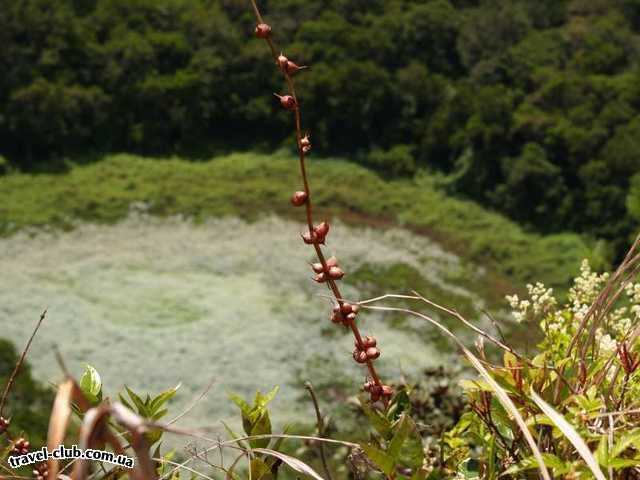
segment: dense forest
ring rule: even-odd
[[[305,0],[263,0],[260,6],[278,28],[273,34],[279,44],[292,45],[286,53],[298,63],[311,66],[313,73],[297,83],[316,151],[320,156],[343,155],[388,176],[408,176],[427,168],[450,193],[471,198],[500,211],[528,227],[545,233],[571,230],[611,240],[620,252],[640,215],[640,164],[640,0],[327,0],[310,3]],[[182,154],[195,159],[230,150],[271,150],[290,140],[290,119],[266,91],[281,92],[282,80],[266,59],[269,54],[261,42],[248,40],[255,23],[246,0],[4,0],[0,13],[0,170],[57,170],[67,158],[87,160],[104,152],[125,151],[150,155]]]

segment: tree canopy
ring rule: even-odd
[[[510,216],[530,228],[543,232],[573,230],[612,240],[619,249],[627,240],[639,218],[630,179],[640,171],[640,65],[640,0],[262,0],[263,13],[275,25],[274,38],[297,63],[312,66],[297,83],[307,125],[311,130],[315,150],[325,155],[344,155],[386,175],[410,176],[423,168],[437,174],[450,192],[475,199]],[[281,92],[282,80],[265,59],[269,55],[262,43],[251,39],[255,22],[246,0],[7,0],[0,12],[0,153],[20,169],[52,169],[61,158],[113,151],[158,154],[176,153],[196,158],[234,149],[272,149],[291,139],[290,119],[265,91]]]

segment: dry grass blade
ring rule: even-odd
[[[416,316],[431,323],[448,336],[455,341],[474,367],[488,383],[505,409],[511,414],[519,428],[522,432],[538,464],[538,467],[544,480],[552,480],[541,453],[533,437],[520,413],[508,395],[491,376],[476,356],[468,350],[460,340],[449,330],[438,322],[426,315],[408,309],[391,307],[385,307],[367,306],[366,308],[384,311],[396,311],[405,313]]]
[[[315,470],[305,463],[295,458],[273,450],[269,449],[256,448],[251,450],[254,452],[261,453],[272,456],[281,460],[294,470],[298,472],[309,476],[317,480],[324,480]]]
[[[53,451],[57,446],[62,444],[66,435],[67,428],[71,414],[71,401],[74,387],[74,383],[72,379],[68,378],[59,386],[54,402],[49,423],[47,441],[47,447],[49,451]],[[56,478],[59,471],[59,460],[52,458],[47,461],[47,467],[50,478]]]
[[[600,469],[599,465],[589,448],[582,438],[566,420],[562,415],[558,413],[555,409],[538,396],[532,387],[531,394],[533,399],[540,409],[548,416],[567,438],[571,442],[592,472],[597,480],[606,480],[606,477]]]
[[[47,310],[45,309],[41,314],[39,320],[36,325],[28,341],[11,374],[0,399],[0,417],[2,416],[5,405],[9,392],[22,365],[33,340],[35,337],[42,323],[46,316]]]
[[[124,454],[125,450],[115,436],[109,429],[106,423],[110,410],[108,404],[103,404],[95,408],[89,409],[85,414],[79,433],[79,445],[81,449],[96,448],[103,449],[105,444],[109,443],[117,454]],[[75,464],[72,476],[74,480],[81,480],[87,477],[88,469],[88,461],[79,458]]]

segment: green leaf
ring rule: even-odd
[[[137,409],[137,413],[145,417],[149,418],[147,407],[141,398],[136,394],[127,386],[124,386],[130,398],[133,402]]]
[[[363,411],[369,420],[371,425],[380,435],[386,439],[390,437],[391,431],[391,421],[387,418],[379,411],[371,408],[367,401],[361,396],[359,399]]]
[[[265,395],[261,394],[261,392],[257,390],[254,404],[254,408],[263,408],[274,399],[279,389],[279,386],[275,386],[272,390]]]
[[[251,413],[252,409],[251,407],[246,401],[236,394],[232,393],[228,393],[228,397],[239,407],[243,415],[249,417]]]
[[[621,436],[614,446],[611,453],[611,458],[616,458],[632,445],[640,441],[640,429],[635,429]]]
[[[598,446],[595,453],[596,458],[599,464],[605,467],[609,466],[609,444],[607,436],[603,435],[600,439]]]
[[[423,463],[424,452],[421,437],[414,422],[409,415],[403,413],[394,428],[394,435],[387,449],[387,453],[393,459],[394,463],[403,465],[412,469],[416,469],[421,467]]]
[[[270,435],[272,432],[271,428],[271,424],[268,411],[263,409],[263,412],[257,420],[252,426],[250,433],[251,436],[258,435]],[[248,441],[253,448],[266,448],[270,442],[270,438],[266,438],[262,439],[256,439]]]
[[[149,404],[149,409],[153,416],[168,400],[174,397],[181,385],[180,383],[174,387],[163,392],[162,392],[152,400]]]
[[[407,415],[403,414],[398,421],[394,429],[394,435],[387,449],[387,452],[393,459],[396,463],[399,459],[401,449],[410,432],[410,426]]]
[[[222,421],[221,422],[225,429],[231,438],[232,439],[238,439],[242,437],[235,432],[228,426],[226,422]],[[248,449],[248,447],[245,441],[239,441],[238,444],[243,447],[243,448]]]
[[[560,475],[570,470],[570,464],[563,462],[558,456],[548,453],[541,453],[544,463],[547,467],[555,469],[556,474]],[[533,455],[522,460],[509,468],[502,473],[501,476],[512,475],[527,470],[538,468],[538,464],[536,459]]]
[[[361,447],[365,453],[374,464],[387,476],[391,476],[395,466],[393,458],[389,455],[383,451],[376,447],[372,445],[364,444],[366,445],[361,445]]]
[[[251,480],[260,480],[264,476],[270,473],[270,469],[268,465],[262,460],[258,458],[254,458],[250,463],[251,473]]]
[[[100,375],[95,368],[88,364],[87,364],[80,380],[80,388],[83,393],[91,403],[97,403],[101,400],[102,394],[102,384]]]

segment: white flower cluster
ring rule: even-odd
[[[517,322],[533,319],[539,320],[544,330],[550,332],[570,334],[584,318],[608,280],[610,275],[606,273],[599,274],[592,271],[587,259],[581,263],[580,273],[574,280],[568,295],[568,303],[561,308],[557,309],[557,302],[553,295],[553,290],[545,287],[542,283],[527,286],[528,298],[521,300],[516,294],[506,297],[512,309],[512,314]],[[629,283],[625,291],[628,301],[628,306],[622,306],[611,311],[605,318],[601,327],[596,330],[596,340],[600,346],[600,350],[604,352],[614,352],[617,347],[616,338],[621,338],[628,334],[634,324],[640,321],[640,283]]]
[[[529,314],[536,317],[550,313],[554,308],[557,302],[553,294],[553,289],[545,287],[542,283],[539,282],[534,285],[530,284],[526,286],[528,293],[529,299],[519,299],[518,295],[507,296],[506,298],[513,310],[513,314],[517,322],[521,322],[526,319]]]

